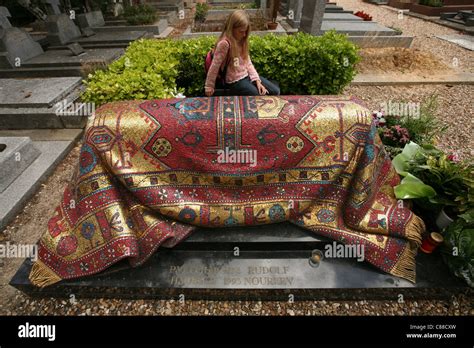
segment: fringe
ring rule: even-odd
[[[399,260],[392,269],[389,273],[395,276],[403,278],[413,283],[416,283],[416,263],[415,258],[417,251],[418,247],[408,243]]]
[[[408,240],[407,246],[401,255],[398,261],[389,273],[395,276],[403,278],[413,283],[416,283],[416,263],[415,259],[418,249],[422,242],[422,235],[426,230],[426,226],[422,219],[415,215],[414,214],[412,220],[407,224],[406,231],[406,237]]]
[[[422,241],[422,236],[425,231],[426,231],[426,227],[425,224],[421,218],[413,214],[411,221],[407,224],[406,229],[406,237],[410,242],[415,243],[415,244],[417,248],[421,245]]]
[[[42,262],[39,260],[34,263],[34,264],[31,270],[29,277],[30,282],[34,285],[42,288],[53,284],[58,282],[62,280],[57,274]]]

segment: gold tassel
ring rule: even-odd
[[[426,231],[426,227],[425,224],[422,219],[415,215],[413,215],[413,217],[411,221],[407,224],[406,229],[406,238],[411,242],[415,243],[418,248],[421,245],[422,241],[422,236],[425,231]]]
[[[30,282],[34,285],[42,288],[53,284],[58,282],[62,280],[57,274],[42,262],[39,260],[34,263],[34,264],[31,270],[29,277]]]
[[[393,268],[389,273],[395,276],[403,278],[413,283],[416,283],[416,263],[415,258],[417,251],[418,246],[412,245],[412,243],[408,243],[406,248],[402,253],[398,261]]]

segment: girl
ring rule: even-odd
[[[243,10],[236,10],[227,19],[224,29],[217,42],[213,60],[208,72],[205,84],[205,93],[208,97],[214,95],[215,83],[219,70],[227,65],[227,69],[225,78],[226,86],[230,91],[230,95],[280,95],[279,87],[268,80],[258,75],[251,61],[249,54],[249,47],[248,41],[250,29],[250,22],[247,13]]]

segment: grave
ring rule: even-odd
[[[298,28],[300,25],[303,7],[303,1],[301,0],[289,0],[287,5],[288,9],[288,17],[287,22],[294,28]]]
[[[300,30],[304,32],[309,33],[313,35],[321,35],[322,33],[321,29],[322,27],[323,16],[325,11],[326,4],[326,0],[319,0],[313,1],[303,0],[302,12],[300,26]]]
[[[60,78],[50,78],[42,79],[38,78],[24,79],[0,79],[1,90],[0,97],[0,129],[35,129],[76,128],[83,128],[89,114],[87,108],[81,109],[75,114],[67,111],[66,106],[76,103],[82,90],[81,83],[82,79],[78,77],[62,77]]]
[[[436,37],[449,42],[453,43],[469,50],[474,51],[474,38],[473,36],[463,35],[458,35],[454,34],[456,35],[452,35],[436,36]]]
[[[68,297],[71,293],[78,297],[153,298],[177,298],[182,294],[187,299],[233,300],[287,300],[291,293],[295,300],[335,300],[398,299],[401,293],[405,299],[448,297],[456,293],[470,291],[467,285],[450,274],[437,253],[431,255],[419,254],[417,258],[417,283],[413,284],[405,280],[380,272],[368,264],[351,259],[324,258],[325,246],[334,243],[325,238],[317,236],[288,223],[281,224],[247,227],[208,229],[200,228],[184,241],[171,249],[161,248],[143,265],[137,268],[130,268],[126,259],[97,275],[65,281],[40,289],[30,284],[28,277],[32,265],[29,259],[25,260],[9,284],[31,296],[48,297]],[[319,262],[311,262],[310,257],[316,249],[324,255]],[[235,255],[235,247],[239,247],[239,255]]]
[[[469,11],[467,10],[463,10],[465,11],[460,11],[456,13],[454,12],[442,13],[440,18],[451,22],[470,27],[474,27],[474,12],[473,10]]]
[[[474,10],[474,4],[472,0],[443,0],[442,5],[437,7],[424,5],[414,2],[411,5],[409,9],[412,12],[418,13],[427,16],[439,16],[443,13],[450,12],[457,12],[467,10],[471,11]]]
[[[23,131],[0,130],[0,144],[6,144],[5,150],[0,151],[0,182],[5,183],[5,178],[8,178],[8,184],[0,193],[0,231],[20,212],[26,202],[34,195],[43,181],[50,175],[57,165],[69,152],[82,133],[82,129],[70,129],[68,130],[39,130]]]
[[[330,30],[335,30],[339,33],[347,34],[350,36],[390,36],[397,35],[397,32],[394,30],[383,26],[375,22],[367,21],[362,21],[358,22],[341,20],[327,20],[322,22],[321,30],[323,33]]]
[[[182,0],[146,0],[145,3],[160,11],[170,12],[171,11],[179,13],[180,11],[184,11],[184,1]]]
[[[95,64],[105,65],[118,58],[123,54],[124,50],[120,48],[96,49],[87,49],[84,54],[77,56],[65,46],[60,50],[52,50],[44,52],[40,45],[32,39],[30,35],[18,28],[12,27],[8,19],[9,14],[7,8],[0,8],[0,22],[1,26],[0,31],[0,78],[41,77],[81,76],[84,66]]]
[[[351,13],[341,11],[331,12],[323,11],[321,8],[315,9],[316,2],[310,2],[307,8],[302,8],[302,13],[305,13],[306,28],[303,28],[303,20],[299,30],[315,35],[321,35],[330,30],[335,30],[339,33],[348,34],[348,40],[363,48],[403,47],[407,48],[410,47],[414,37],[400,36],[395,30],[382,26],[375,22],[367,22],[356,16]],[[314,24],[314,28],[310,27]]]
[[[341,6],[338,6],[334,4],[327,4],[325,8],[325,12],[328,13],[353,13],[353,11],[344,10]]]
[[[33,40],[33,38],[25,31],[18,28],[12,27],[8,19],[11,15],[6,7],[0,7],[0,68],[10,67],[39,55],[43,53],[43,50],[39,44]]]
[[[149,25],[127,25],[126,20],[122,20],[120,25],[106,25],[104,18],[101,11],[94,11],[92,12],[88,12],[81,14],[76,15],[76,22],[78,26],[82,29],[89,28],[95,32],[99,34],[105,32],[131,32],[142,31],[151,33],[155,35],[159,35],[165,32],[169,28],[167,19],[163,18],[159,18],[156,23]]]
[[[324,13],[323,18],[323,22],[328,21],[363,21],[363,19],[350,13]]]
[[[145,36],[145,31],[132,30],[125,32],[108,32],[98,33],[85,37],[82,34],[79,28],[67,14],[61,13],[58,6],[60,0],[44,0],[45,4],[49,5],[51,13],[48,17],[46,23],[48,32],[47,39],[49,49],[63,49],[65,45],[75,42],[86,48],[123,48],[128,47],[129,43]],[[95,18],[96,22],[99,22],[96,15]]]

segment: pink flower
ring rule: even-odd
[[[447,156],[448,161],[449,160],[453,162],[459,162],[459,157],[457,153],[453,153]]]

